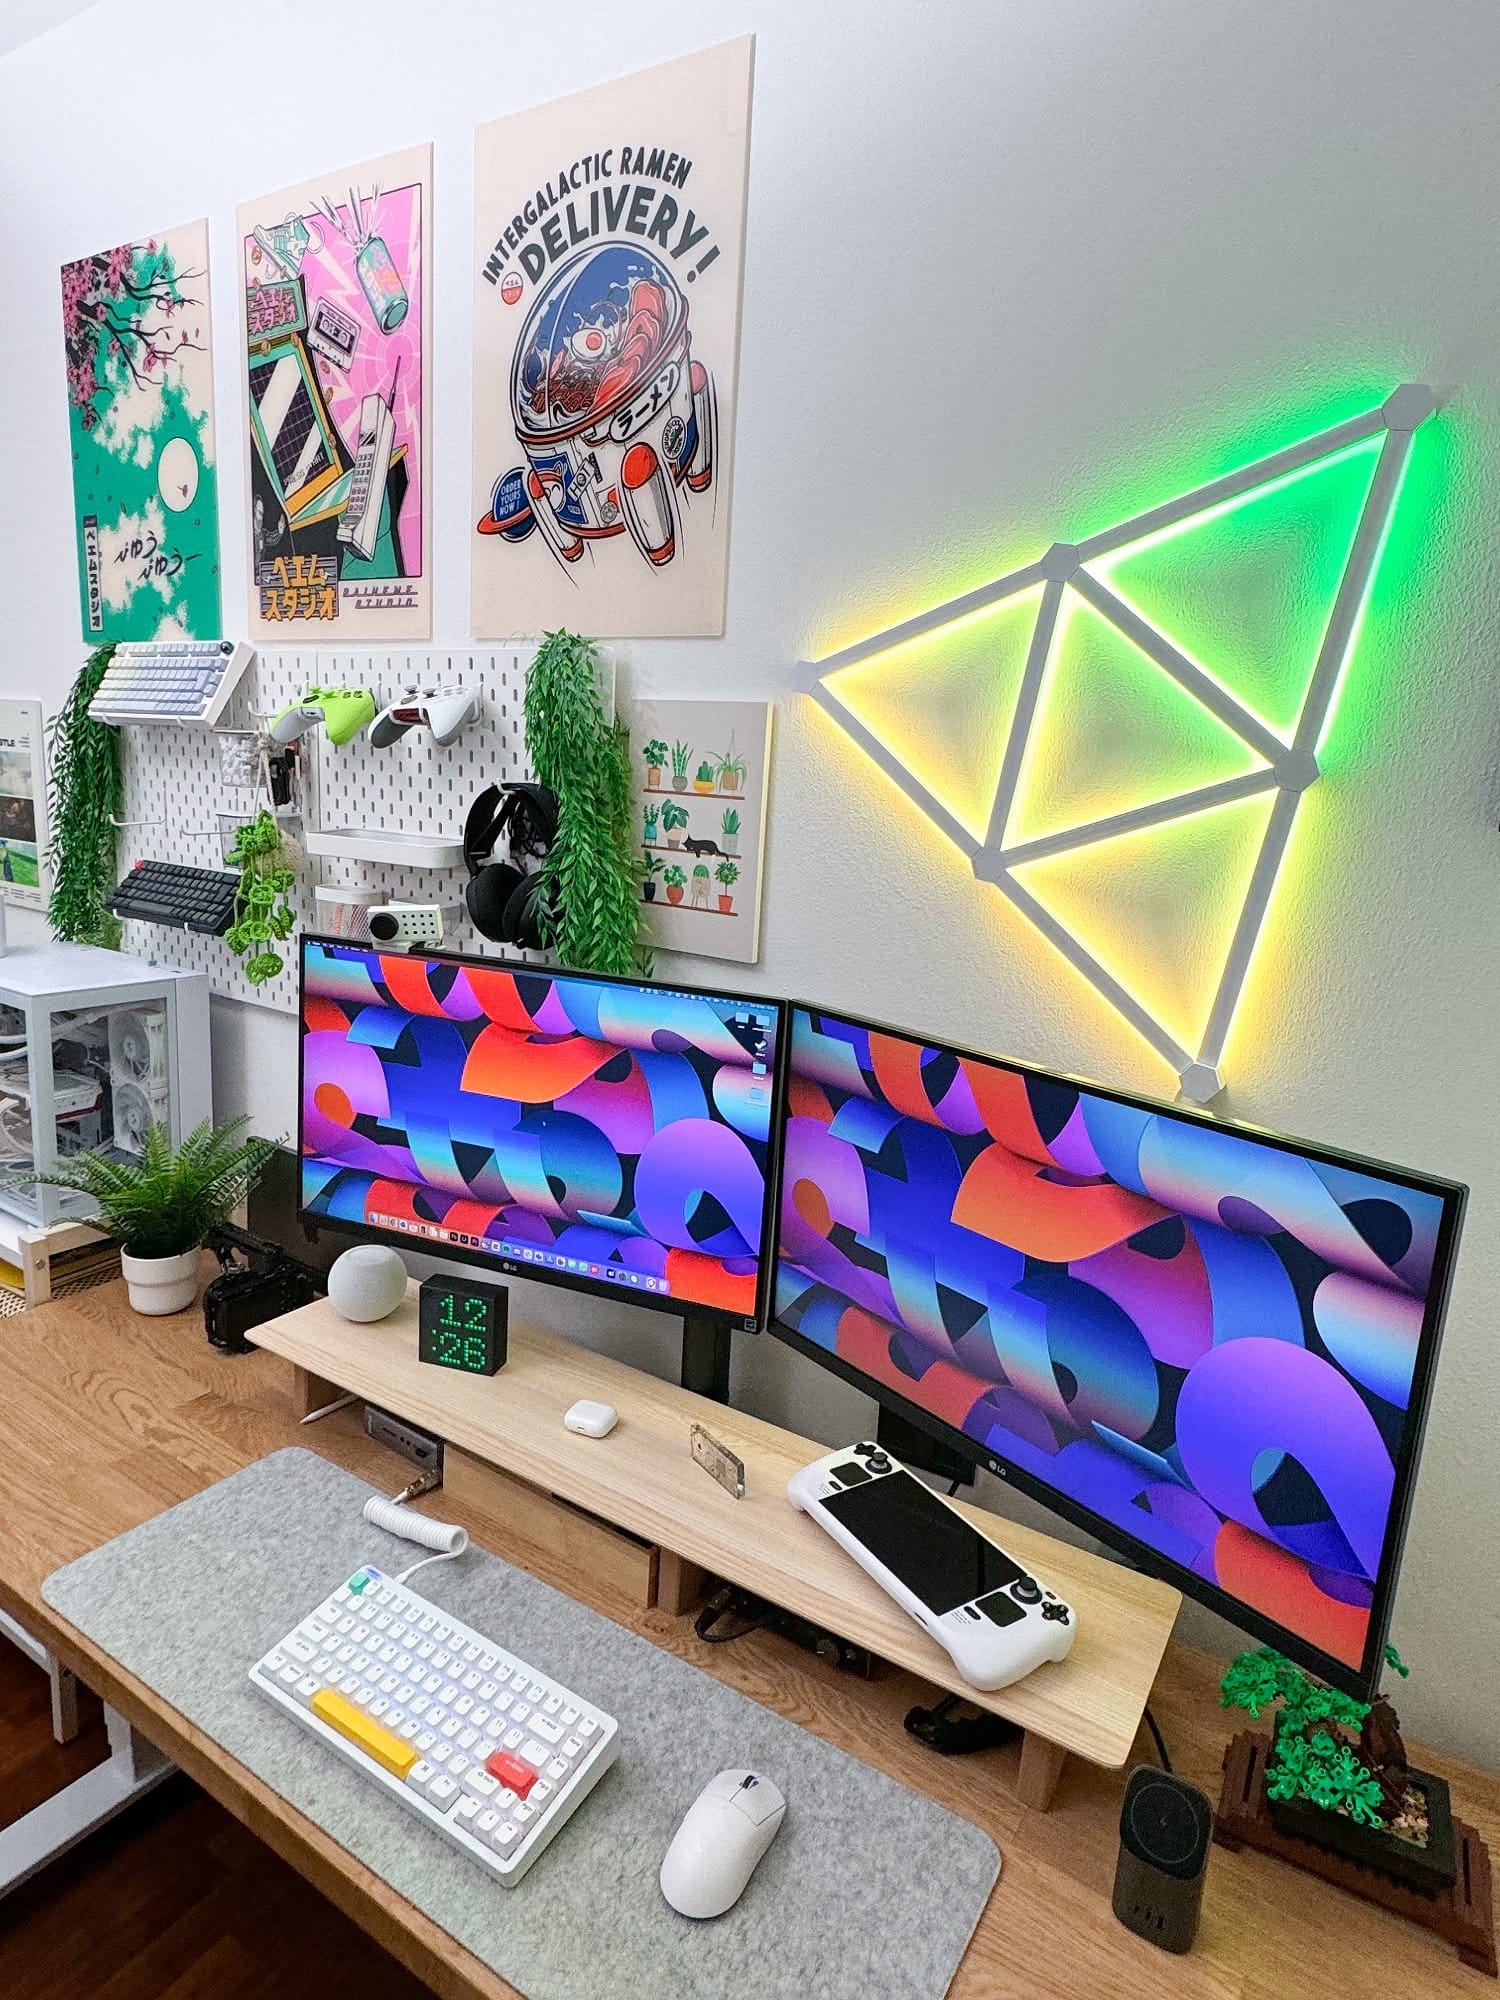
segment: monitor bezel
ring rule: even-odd
[[[523,1279],[735,1332],[762,1332],[767,1326],[772,1301],[779,1230],[779,1203],[787,1052],[791,1007],[787,999],[639,977],[578,972],[497,954],[466,953],[432,947],[386,948],[372,941],[303,932],[298,955],[297,1162],[299,1219],[311,1227],[337,1231],[357,1241],[375,1242],[464,1265],[482,1273]],[[329,1217],[302,1205],[304,1051],[306,1038],[305,982],[307,949],[311,944],[373,953],[383,957],[402,957],[607,986],[625,985],[775,1009],[777,1017],[777,1054],[771,1077],[772,1097],[768,1132],[764,1234],[760,1250],[755,1319],[680,1296],[652,1294],[566,1271],[553,1271],[515,1257],[487,1255],[472,1248],[412,1238],[379,1225]]]
[[[1351,1696],[1370,1700],[1378,1688],[1429,1411],[1431,1391],[1452,1284],[1457,1242],[1469,1191],[1465,1185],[1329,1146],[1324,1146],[1046,1068],[914,1033],[852,1012],[793,1000],[788,1014],[782,1140],[778,1152],[784,1166],[797,1014],[834,1019],[854,1027],[1045,1082],[1084,1090],[1106,1100],[1232,1134],[1302,1157],[1364,1172],[1439,1198],[1443,1203],[1401,1446],[1371,1608],[1364,1658],[1356,1669],[1088,1509],[806,1337],[778,1318],[774,1282],[781,1260],[779,1222],[786,1189],[778,1185],[776,1211],[778,1227],[768,1332],[969,1461],[1058,1515],[1140,1570],[1161,1580]]]

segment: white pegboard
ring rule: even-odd
[[[321,823],[459,836],[471,800],[487,785],[529,777],[522,716],[525,675],[534,647],[490,651],[382,653],[262,653],[252,662],[221,720],[221,730],[250,730],[314,685],[369,687],[381,708],[409,686],[478,685],[484,698],[481,716],[448,748],[439,748],[426,728],[413,729],[385,750],[372,747],[364,731],[341,748],[303,738],[304,756],[319,759]],[[246,818],[262,803],[249,787],[225,788],[220,775],[219,732],[133,724],[122,731],[123,797],[118,847],[121,875],[140,858],[155,858],[204,867],[223,867],[222,812]],[[429,869],[306,854],[301,816],[284,819],[287,846],[298,876],[292,899],[301,929],[317,929],[314,886],[366,886],[398,901],[462,902],[464,869]],[[137,922],[125,924],[125,950],[146,960],[207,972],[214,994],[295,1013],[297,998],[295,934],[282,949],[286,967],[261,987],[251,986],[223,940]],[[615,669],[605,658],[602,690],[612,711]],[[485,950],[485,943],[466,927],[455,947]]]

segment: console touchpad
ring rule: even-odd
[[[997,1592],[977,1601],[977,1609],[998,1626],[1007,1626],[1024,1618],[1026,1614],[1022,1606],[1016,1604],[1005,1592]]]

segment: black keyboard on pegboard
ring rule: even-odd
[[[233,873],[158,860],[144,860],[136,863],[107,902],[116,916],[214,936],[223,936],[232,925],[239,877]]]

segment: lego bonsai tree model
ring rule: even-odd
[[[1409,1848],[1427,1849],[1433,1838],[1434,1781],[1410,1769],[1395,1710],[1383,1695],[1370,1704],[1323,1685],[1272,1649],[1242,1653],[1232,1662],[1221,1683],[1220,1705],[1242,1709],[1254,1719],[1279,1703],[1265,1767],[1265,1793],[1276,1817],[1321,1842],[1334,1835],[1336,1822],[1381,1833]],[[1393,1646],[1385,1649],[1387,1665],[1404,1678],[1408,1671]],[[1333,1844],[1349,1848],[1351,1841],[1341,1836]],[[1330,1816],[1320,1828],[1319,1815]]]

